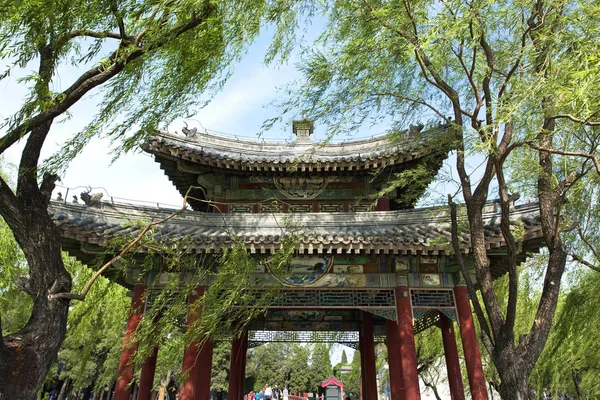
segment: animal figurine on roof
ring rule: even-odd
[[[103,198],[103,194],[102,192],[96,193],[91,194],[91,188],[86,192],[82,192],[80,195],[81,200],[89,207],[101,208],[102,203],[101,202],[102,196]]]
[[[195,138],[196,137],[198,133],[198,129],[196,128],[189,129],[187,124],[185,121],[184,124],[186,125],[183,129],[182,127],[182,131],[185,135],[187,137],[191,139]]]

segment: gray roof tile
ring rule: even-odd
[[[451,236],[449,218],[445,208],[428,208],[424,209],[380,212],[285,214],[209,214],[187,210],[158,226],[157,235],[167,239],[179,239],[186,237],[191,239],[190,247],[200,251],[231,246],[237,240],[244,242],[252,250],[254,246],[273,245],[278,248],[283,237],[293,233],[297,235],[299,245],[312,246],[315,251],[321,246],[323,252],[355,243],[368,251],[414,253],[420,252],[445,251]],[[135,235],[140,229],[130,223],[137,220],[154,221],[169,215],[176,210],[120,204],[103,203],[102,208],[91,208],[84,205],[52,202],[48,210],[59,227],[64,238],[81,240],[101,246],[108,239],[118,234]],[[516,206],[511,216],[512,221],[522,223],[525,230],[524,240],[539,240],[541,236],[538,205],[533,203]],[[486,206],[485,239],[489,246],[496,246],[503,241],[499,225],[499,210],[493,202]],[[470,240],[469,233],[462,233],[460,237],[461,249],[468,251]]]

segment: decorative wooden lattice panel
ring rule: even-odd
[[[413,308],[455,308],[454,299],[452,290],[427,290],[411,289],[411,297]]]
[[[260,203],[259,206],[259,212],[262,213],[279,213],[283,212],[283,203],[277,202],[270,202],[268,203]]]
[[[445,290],[441,289],[437,290],[431,289],[427,290],[411,289],[411,299],[413,308],[414,328],[415,334],[423,331],[439,322],[440,317],[440,313],[445,315],[452,320],[457,321],[454,298],[452,290]]]
[[[311,204],[290,204],[289,207],[289,211],[293,213],[303,213],[312,212],[313,210],[313,205]]]
[[[415,320],[413,328],[415,334],[419,333],[438,323],[440,319],[439,312],[436,310],[428,310],[418,319]]]
[[[354,212],[362,212],[371,211],[373,210],[373,206],[372,204],[358,203],[353,203],[349,205],[349,211]]]
[[[336,331],[270,331],[263,330],[259,331],[249,331],[248,336],[248,345],[250,348],[259,346],[266,343],[273,342],[317,343],[339,343],[355,349],[359,349],[359,335],[358,331],[348,331],[344,332]],[[385,336],[375,334],[374,339],[376,343],[385,343]]]
[[[252,213],[253,211],[253,205],[251,204],[231,204],[229,207],[229,211],[232,213]]]
[[[395,309],[394,289],[387,290],[292,290],[284,292],[270,308],[317,308],[324,307],[333,309],[338,308],[385,308]]]

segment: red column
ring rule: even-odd
[[[471,393],[473,400],[488,400],[486,382],[483,371],[480,352],[470,306],[467,290],[466,286],[456,286],[454,290],[459,320],[460,330],[469,382]]]
[[[140,379],[138,387],[137,396],[136,400],[150,400],[154,381],[158,351],[158,344],[153,350],[152,354],[142,363],[140,375]],[[162,316],[161,314],[156,315],[154,320],[154,324],[157,324]]]
[[[212,367],[213,349],[214,349],[212,340],[211,340],[204,343],[200,349],[198,360],[199,365],[197,379],[196,400],[210,400],[211,375],[212,371]]]
[[[440,328],[441,328],[448,379],[451,396],[451,400],[465,400],[465,396],[460,367],[455,335],[452,321],[444,315],[440,313]]]
[[[390,209],[390,202],[389,198],[385,197],[378,198],[375,210],[378,211],[389,211]]]
[[[240,377],[240,373],[243,360],[242,351],[243,343],[244,339],[243,336],[232,339],[232,345],[230,361],[229,381],[228,392],[227,400],[240,400],[239,396],[241,392],[240,385],[241,380]]]
[[[243,399],[245,392],[246,365],[247,358],[248,342],[248,332],[246,329],[243,334],[243,341],[241,345],[242,360],[240,368],[240,397]]]
[[[362,311],[364,343],[364,355],[365,367],[364,372],[366,388],[362,390],[366,400],[378,400],[377,391],[377,382],[376,373],[375,356],[374,333],[374,323],[372,315],[369,312]]]
[[[366,393],[365,372],[365,359],[364,355],[365,351],[365,347],[363,330],[361,325],[359,332],[359,349],[361,373],[360,390],[360,396],[361,400],[365,400]]]
[[[210,382],[212,366],[212,356],[213,348],[212,341],[208,340],[203,343],[199,340],[195,340],[185,349],[182,369],[187,376],[181,386],[178,399],[183,400],[210,400]],[[200,310],[196,307],[192,306],[188,315],[188,329],[193,327],[193,323],[199,316]],[[204,287],[199,287],[195,289],[195,293],[190,294],[189,301],[191,306],[200,297],[204,295]]]
[[[391,396],[391,400],[405,400],[403,376],[402,369],[401,350],[399,340],[399,329],[396,321],[386,320],[388,360]]]
[[[395,293],[396,297],[397,317],[399,329],[400,342],[405,394],[406,399],[415,400],[421,400],[420,392],[417,366],[418,368],[414,338],[412,309],[409,288],[406,286],[401,286],[397,288]]]
[[[150,400],[152,391],[156,367],[157,358],[158,352],[158,347],[155,347],[152,353],[142,364],[139,385],[137,395],[137,400]]]
[[[215,198],[215,202],[213,205],[213,213],[228,213],[229,208],[228,204],[226,204],[224,199],[222,198]]]
[[[133,296],[130,309],[130,312],[123,343],[123,348],[118,370],[116,386],[115,387],[114,400],[129,400],[131,392],[131,384],[133,377],[135,367],[133,361],[134,354],[137,349],[137,344],[134,340],[134,334],[143,316],[144,308],[144,294],[146,289],[146,285],[134,284]]]

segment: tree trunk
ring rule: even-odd
[[[501,378],[501,383],[498,388],[498,392],[503,400],[530,400],[534,399],[528,385],[528,378],[531,371],[525,368],[522,363],[514,362],[519,359],[515,356],[506,358],[510,361],[501,364],[497,369]]]
[[[577,394],[577,399],[580,400],[585,400],[585,396],[580,386],[580,379],[581,371],[577,371],[573,369],[571,373],[572,374],[572,378]]]
[[[59,231],[47,211],[48,198],[54,186],[52,182],[47,192],[36,188],[38,192],[30,191],[17,197],[4,186],[0,186],[0,214],[11,229],[26,258],[29,269],[29,279],[19,286],[33,298],[32,313],[27,324],[17,333],[4,337],[0,346],[0,399],[35,399],[37,391],[41,386],[50,367],[56,359],[58,351],[65,337],[69,302],[64,300],[50,301],[47,295],[58,292],[69,292],[71,288],[71,277],[63,264]]]
[[[63,384],[59,393],[57,400],[63,400],[65,399],[68,392],[68,387],[70,384],[70,380],[68,377],[63,383]]]

